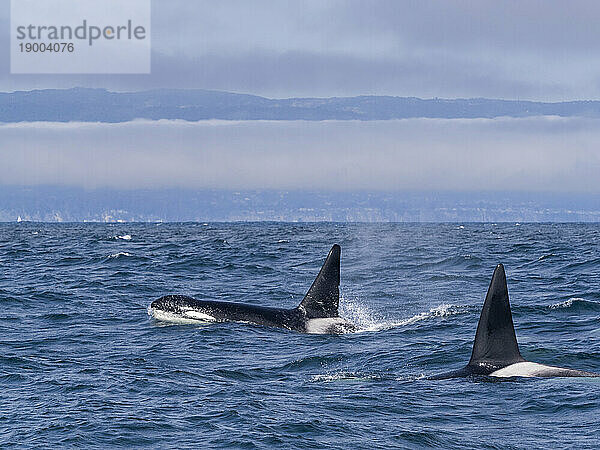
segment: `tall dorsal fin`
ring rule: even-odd
[[[340,263],[341,249],[339,245],[334,244],[329,253],[327,258],[320,271],[298,308],[304,310],[309,318],[325,318],[338,316],[340,273]]]
[[[478,365],[485,364],[503,367],[517,362],[524,361],[520,354],[514,328],[510,306],[506,277],[503,265],[499,264],[496,268],[493,275],[482,310],[475,338],[472,355],[469,365]]]

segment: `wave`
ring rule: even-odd
[[[416,265],[414,269],[427,270],[441,270],[445,269],[454,270],[462,269],[464,270],[481,268],[483,260],[477,256],[470,254],[465,254],[463,255],[451,256],[435,261],[421,263]]]
[[[530,260],[517,265],[516,268],[518,269],[527,268],[530,266],[545,262],[551,259],[556,259],[560,255],[556,253],[545,253],[535,259]]]
[[[364,305],[349,299],[344,298],[340,306],[340,316],[354,324],[357,328],[357,332],[369,332],[380,331],[403,326],[430,319],[448,317],[460,314],[468,313],[469,307],[450,304],[442,304],[432,308],[425,312],[422,312],[408,318],[399,320],[390,320],[379,316]]]
[[[598,270],[600,270],[600,258],[596,258],[583,261],[575,262],[570,263],[564,266],[563,270],[570,273],[576,273],[581,274],[586,272],[589,273],[597,273]]]
[[[595,311],[600,310],[600,303],[583,299],[579,297],[573,297],[564,301],[553,304],[547,307],[552,310],[556,310],[567,309],[577,311]]]
[[[331,373],[320,374],[312,375],[309,380],[311,382],[323,383],[342,382],[373,382],[390,380],[391,381],[414,381],[428,378],[423,372],[415,375],[402,375],[371,373],[367,373],[355,371],[346,371],[342,370]]]
[[[426,312],[422,312],[406,319],[390,324],[394,326],[406,326],[421,321],[436,318],[444,318],[460,314],[464,314],[468,312],[468,307],[450,304],[442,304],[430,309]]]
[[[113,239],[118,240],[126,240],[128,241],[132,239],[132,236],[128,234],[124,234],[126,235],[118,235],[113,237]]]
[[[52,321],[57,321],[57,322],[69,320],[72,318],[69,314],[62,313],[58,313],[54,312],[56,313],[50,313],[40,316],[44,319]]]
[[[543,261],[552,257],[557,256],[557,255],[553,253],[549,253],[541,256],[536,260],[539,261]]]
[[[128,257],[132,257],[133,255],[127,252],[117,252],[119,253],[112,254],[107,257],[109,258],[113,258]]]
[[[311,382],[320,382],[327,383],[341,381],[354,381],[358,382],[369,381],[378,381],[383,379],[382,375],[375,374],[367,374],[358,372],[346,371],[339,372],[328,374],[321,374],[313,375],[310,379]]]

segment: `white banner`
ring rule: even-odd
[[[77,74],[131,74],[150,73],[151,65],[151,0],[11,0],[11,74]]]

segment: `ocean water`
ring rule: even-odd
[[[543,447],[598,448],[600,435],[600,379],[456,379],[432,382],[423,377],[463,366],[468,361],[481,306],[495,265],[501,261],[506,268],[517,335],[524,358],[538,362],[600,372],[600,225],[594,224],[208,224],[19,224],[0,224],[0,446],[182,448],[223,447],[254,448],[520,448]],[[147,307],[153,299],[173,292],[204,298],[282,307],[296,307],[315,277],[332,243],[342,245],[341,314],[361,327],[359,332],[342,335],[310,335],[237,323],[165,323],[148,316]]]

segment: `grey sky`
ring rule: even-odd
[[[411,1],[390,0],[302,1],[223,0],[213,1],[155,0],[153,4],[153,67],[151,75],[110,76],[88,76],[8,75],[8,0],[0,0],[0,24],[4,45],[0,45],[0,90],[82,86],[105,87],[116,90],[134,90],[155,87],[181,87],[229,90],[277,97],[376,94],[428,97],[485,97],[547,100],[600,99],[600,49],[599,42],[600,3],[594,0],[584,1],[531,0],[513,1],[480,0],[476,1],[427,0]]]
[[[0,125],[0,185],[62,185],[87,187],[143,188],[178,187],[240,189],[385,190],[536,191],[549,192],[600,193],[600,155],[596,149],[600,138],[599,119],[537,117],[522,119],[417,119],[367,122],[341,121],[310,122],[306,121],[212,121],[194,122],[172,121],[137,121],[118,124],[76,123],[24,123]]]

